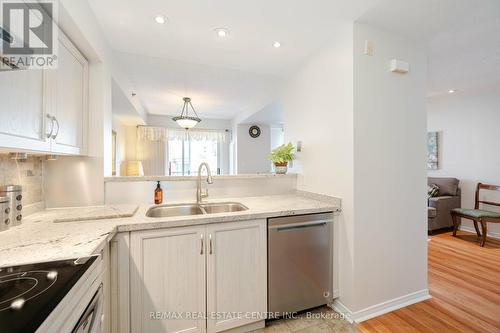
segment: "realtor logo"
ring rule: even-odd
[[[56,1],[37,1],[27,2],[20,0],[0,0],[2,12],[2,23],[1,27],[2,43],[1,53],[3,66],[9,64],[11,68],[55,68],[56,64],[57,32],[57,28],[54,22]]]

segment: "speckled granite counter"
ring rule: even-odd
[[[299,192],[297,194],[273,196],[247,197],[218,200],[208,200],[208,202],[220,202],[233,201],[242,203],[250,209],[244,211],[227,213],[161,218],[149,218],[144,215],[151,205],[141,205],[132,217],[80,221],[55,223],[54,221],[63,218],[74,211],[74,207],[70,210],[61,209],[47,210],[28,216],[20,226],[13,227],[6,231],[0,232],[0,267],[36,262],[80,257],[98,253],[117,232],[121,232],[161,228],[178,227],[204,224],[230,222],[254,219],[340,210],[340,199]],[[81,209],[88,210],[88,206]]]

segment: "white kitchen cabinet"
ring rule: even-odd
[[[130,290],[129,286],[130,278],[130,233],[126,232],[117,234],[110,243],[110,315],[108,319],[111,333],[120,333],[131,332],[130,327]]]
[[[242,331],[246,331],[245,325],[258,325],[265,319],[256,315],[263,315],[267,309],[267,263],[266,220],[256,220],[188,227],[130,232],[130,262],[124,259],[128,245],[123,239],[118,243],[123,245],[112,248],[112,257],[116,258],[117,262],[115,271],[129,269],[130,282],[123,273],[115,275],[118,286],[115,292],[115,304],[113,325],[113,332],[151,333],[156,332],[219,332],[233,329]],[[175,313],[183,319],[169,319],[163,316]],[[130,294],[130,311],[122,302]],[[127,323],[122,324],[130,312],[130,329]],[[235,313],[243,313],[242,317],[235,316]]]
[[[205,227],[191,227],[131,232],[131,239],[130,290],[131,300],[131,332],[137,333],[174,332],[206,332],[206,324],[204,319],[206,290],[205,285],[205,244],[203,240],[205,233]],[[169,314],[181,313],[182,318],[168,318]],[[190,314],[200,314],[200,318],[186,318]],[[160,317],[153,317],[158,312]]]
[[[57,153],[79,155],[84,151],[84,137],[88,120],[87,102],[88,100],[88,62],[64,34],[60,31],[59,35],[58,56],[58,67],[54,72],[52,84],[51,88],[52,92],[52,104],[50,108],[50,114],[54,120],[54,131],[52,136],[51,149],[52,153]]]
[[[46,90],[45,92],[46,84],[43,82],[47,80],[46,71],[40,70],[17,70],[15,71],[4,71],[0,72],[0,147],[4,147],[16,149],[23,149],[39,151],[50,151],[50,140],[47,135],[52,120],[45,117]]]
[[[48,153],[80,155],[85,153],[85,143],[88,119],[88,62],[64,34],[59,31],[58,52],[58,69],[39,70],[35,69],[4,71],[0,72],[0,148]]]
[[[0,71],[0,147],[9,147],[17,149],[22,149],[29,148],[39,151],[46,151],[50,150],[50,141],[46,134],[46,122],[45,111],[46,93],[45,89],[46,71],[39,70],[22,70]],[[17,44],[21,46],[23,42],[20,36],[14,36]]]
[[[207,310],[209,314],[215,313],[220,316],[209,316],[208,325],[208,333],[223,331],[266,319],[257,317],[267,311],[267,263],[266,220],[249,221],[211,225],[207,226],[208,241],[207,268]],[[238,319],[236,313],[243,315]]]

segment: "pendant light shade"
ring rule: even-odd
[[[191,99],[188,97],[183,97],[184,103],[181,114],[180,116],[173,117],[172,119],[177,122],[178,125],[183,128],[188,129],[195,127],[201,120],[198,116],[194,108],[191,103]],[[189,108],[191,108],[193,115],[189,117]]]

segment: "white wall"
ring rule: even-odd
[[[332,41],[320,52],[308,60],[297,73],[288,79],[283,96],[283,110],[285,142],[291,141],[295,146],[298,141],[302,141],[302,152],[298,153],[290,171],[299,173],[298,189],[334,196],[342,198],[342,211],[337,230],[341,253],[340,262],[340,280],[341,300],[348,305],[353,304],[353,255],[353,100],[353,38],[352,23],[347,23],[332,32]]]
[[[88,156],[74,157],[59,157],[57,161],[46,164],[44,179],[44,186],[46,197],[46,204],[47,208],[70,206],[100,205],[104,203],[104,175],[111,175],[111,130],[111,77],[107,67],[100,63],[94,63],[89,66],[89,136],[88,140],[89,144]]]
[[[276,195],[291,194],[296,192],[296,175],[289,174],[284,176],[254,177],[238,178],[238,176],[214,176],[214,180],[213,184],[207,185],[205,182],[202,186],[209,189],[209,199],[216,199],[246,197],[268,195]],[[151,204],[154,202],[154,190],[156,186],[156,181],[125,181],[117,179],[106,181],[105,185],[106,191],[106,204],[121,204],[125,203],[136,204],[146,203]],[[187,202],[192,202],[196,200],[197,181],[195,177],[190,177],[186,180],[175,180],[169,181],[165,180],[161,181],[161,185],[164,192],[164,203]]]
[[[126,159],[129,160],[136,160],[137,158],[137,127],[135,126],[127,126],[125,130],[126,140]]]
[[[439,131],[439,144],[440,148],[439,169],[434,171],[428,171],[428,175],[434,177],[454,177],[459,179],[462,192],[462,207],[469,208],[474,208],[474,195],[477,182],[500,184],[500,130],[498,126],[500,122],[500,92],[471,96],[463,96],[461,92],[456,93],[445,97],[429,99],[427,104],[428,114],[428,131]],[[500,225],[489,223],[488,227],[489,233],[500,238]],[[484,194],[489,196],[490,200],[500,201],[500,194],[485,190]],[[473,228],[471,223],[464,219],[463,226]],[[487,209],[499,211],[497,207],[483,206]]]
[[[270,130],[270,142],[271,150],[272,150],[281,145],[284,144],[284,131],[283,127],[271,127]]]
[[[113,115],[112,122],[112,128],[114,132],[115,130],[116,136],[116,166],[115,164],[116,171],[116,175],[119,176],[121,175],[124,176],[126,175],[121,173],[121,166],[127,159],[126,153],[127,151],[127,144],[126,127],[117,117]]]
[[[354,218],[355,288],[356,292],[355,309],[361,311],[371,306],[403,297],[415,302],[415,297],[427,297],[427,213],[426,190],[426,79],[427,67],[426,45],[388,31],[379,30],[364,24],[355,24],[354,29]],[[410,71],[407,75],[389,72],[389,61],[395,58],[410,62]],[[363,55],[365,40],[374,42],[374,56]]]
[[[46,208],[67,207],[102,205],[104,202],[104,180],[102,168],[103,159],[99,157],[59,157],[58,160],[47,163],[44,172],[44,185]]]
[[[111,86],[114,79],[123,91],[131,91],[131,84],[114,60],[111,50],[87,1],[73,0],[61,0],[60,5],[59,25],[86,57],[89,61],[89,124],[88,157],[62,157],[47,166],[44,178],[47,207],[96,205],[104,203],[104,176],[111,176],[112,162],[107,156],[111,156],[112,102]],[[145,112],[135,99],[130,101],[142,117]]]
[[[237,173],[240,174],[263,173],[267,173],[271,171],[271,163],[267,158],[271,149],[271,141],[270,126],[263,124],[241,124],[237,126],[237,134],[236,132],[237,140],[236,144],[237,154]],[[249,134],[249,129],[252,125],[256,125],[260,127],[261,133],[259,137],[253,139]]]
[[[283,94],[285,141],[302,141],[302,152],[298,153],[293,170],[299,173],[298,184],[299,189],[341,197],[343,212],[336,233],[340,245],[339,270],[340,297],[336,303],[337,308],[351,315],[354,320],[359,321],[394,309],[428,297],[427,286],[426,195],[425,147],[426,129],[425,94],[426,70],[426,47],[387,31],[378,30],[366,25],[346,23],[336,29],[328,46],[307,61],[295,75],[289,79]],[[404,76],[389,72],[389,61],[394,58],[410,61],[412,72]],[[371,57],[363,55],[364,42],[367,38],[375,43],[375,54]]]

